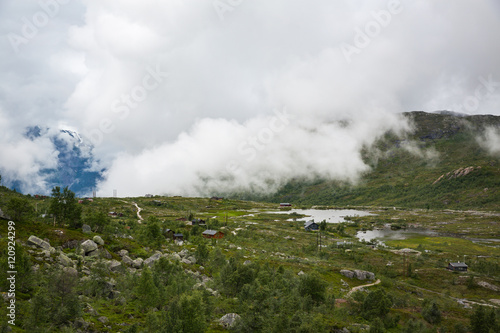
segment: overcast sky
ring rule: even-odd
[[[106,179],[100,186],[99,195],[111,195],[116,188],[119,195],[168,194],[196,195],[219,189],[271,190],[293,177],[318,175],[355,181],[361,173],[369,170],[360,157],[360,150],[389,129],[405,132],[410,127],[396,115],[400,112],[418,110],[452,110],[472,114],[500,114],[500,6],[498,1],[400,1],[198,0],[129,0],[35,1],[1,0],[0,6],[0,173],[7,179],[21,178],[30,184],[24,190],[37,191],[45,185],[39,171],[56,163],[57,154],[46,136],[32,142],[22,137],[26,127],[36,125],[52,129],[74,129],[93,143],[101,167],[107,167]],[[491,140],[499,142],[496,132],[492,132]]]

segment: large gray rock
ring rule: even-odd
[[[366,272],[364,271],[358,270],[354,270],[355,275],[357,279],[361,280],[365,280],[367,279],[366,274]]]
[[[102,257],[106,259],[111,260],[112,258],[112,256],[105,248],[101,248],[100,251],[101,258]]]
[[[133,265],[133,260],[129,257],[126,255],[125,254],[122,258],[123,265],[124,264],[131,266]]]
[[[119,261],[116,260],[112,260],[108,262],[108,266],[111,271],[116,271],[120,269],[122,265],[121,264]]]
[[[138,258],[134,260],[132,266],[137,269],[141,268],[141,267],[143,264],[144,260],[142,258]]]
[[[127,250],[123,249],[119,251],[118,254],[119,255],[122,257],[127,256],[129,252]]]
[[[144,261],[144,265],[152,266],[154,263],[155,262],[161,258],[162,254],[161,252],[157,251],[155,254],[145,260]]]
[[[9,220],[11,220],[11,218],[0,209],[0,219]]]
[[[82,227],[82,232],[88,234],[92,232],[92,231],[90,226],[86,224],[85,223]]]
[[[73,261],[63,253],[61,253],[58,258],[59,261],[63,266],[68,267],[73,267]]]
[[[97,244],[100,245],[104,245],[104,240],[99,236],[97,235],[93,237],[93,241]]]
[[[76,277],[78,276],[78,272],[75,268],[71,267],[64,267],[63,270],[67,275],[71,276]]]
[[[49,243],[33,235],[28,238],[28,244],[33,245],[35,245],[46,250],[50,250],[51,247]]]
[[[219,320],[219,321],[221,325],[222,325],[226,328],[229,328],[234,326],[238,320],[242,319],[241,318],[238,314],[234,313],[230,313],[225,315]]]
[[[92,251],[95,251],[98,247],[98,246],[94,241],[90,240],[87,240],[81,244],[81,248],[85,253],[86,254]]]
[[[349,278],[354,278],[355,274],[353,271],[347,270],[341,270],[340,273],[341,274],[344,276],[348,277]]]

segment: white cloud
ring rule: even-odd
[[[183,191],[193,194],[203,188],[200,179],[207,180],[210,188],[234,185],[246,188],[269,188],[268,179],[273,178],[278,184],[296,176],[320,174],[335,178],[355,179],[368,168],[359,158],[359,150],[386,130],[408,128],[394,114],[401,111],[448,109],[463,105],[465,96],[474,96],[480,76],[500,82],[500,41],[490,36],[500,29],[499,8],[494,0],[475,3],[459,0],[450,5],[429,0],[401,3],[402,9],[348,63],[340,47],[343,43],[354,43],[357,31],[374,22],[374,12],[388,9],[389,1],[300,2],[255,0],[243,2],[220,18],[211,1],[110,1],[81,0],[68,3],[16,54],[6,38],[0,39],[0,107],[9,124],[9,135],[23,133],[26,126],[58,128],[59,123],[85,134],[101,132],[102,140],[95,151],[103,165],[111,167],[101,189],[108,194],[112,187],[124,194]],[[285,107],[297,117],[249,163],[238,151],[238,146],[268,127],[274,110]],[[14,0],[5,0],[0,6],[0,25],[4,38],[11,32],[22,33],[22,17],[32,17],[40,8],[37,2],[30,5]],[[169,74],[126,114],[116,110],[117,101],[140,90],[151,67]],[[482,96],[470,113],[500,114],[500,88]],[[241,165],[237,173],[225,174],[226,160],[234,160]],[[19,141],[0,141],[4,151],[10,151]],[[350,121],[349,127],[339,127],[337,121]],[[45,142],[33,142],[46,151]],[[233,179],[222,184],[220,179]]]

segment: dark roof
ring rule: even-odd
[[[309,222],[305,222],[304,227],[307,228],[312,225],[315,224],[313,225],[318,225],[313,221],[307,221]]]
[[[173,235],[176,237],[183,237],[183,234],[181,233],[177,233]]]
[[[217,234],[219,232],[215,230],[213,230],[207,229],[209,230],[205,230],[202,234],[208,235],[212,235],[212,236]]]
[[[456,263],[449,263],[449,265],[451,265],[453,267],[462,267],[466,268],[468,267],[465,263],[461,263],[460,262]]]
[[[165,233],[172,232],[174,231],[170,229],[166,229],[165,232]]]

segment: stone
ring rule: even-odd
[[[238,320],[242,319],[241,318],[238,314],[234,313],[229,313],[220,318],[219,323],[226,328],[230,328],[234,326]]]
[[[122,257],[125,256],[127,256],[129,252],[127,250],[123,249],[119,251],[118,254],[119,255]]]
[[[0,219],[8,220],[12,219],[0,209]]]
[[[119,298],[119,297],[121,293],[120,291],[113,290],[108,294],[108,298],[111,299],[115,299]]]
[[[59,261],[63,266],[68,267],[73,267],[73,261],[67,256],[63,253],[61,253],[58,258]]]
[[[122,263],[116,260],[112,260],[108,262],[108,266],[111,271],[116,271],[120,269],[122,265],[120,264]]]
[[[82,227],[82,232],[86,234],[88,234],[92,232],[91,227],[89,225],[85,224]]]
[[[144,265],[152,266],[154,263],[155,262],[161,258],[162,254],[161,252],[157,251],[155,254],[145,260],[144,261]]]
[[[90,257],[98,257],[100,255],[100,251],[101,250],[97,249],[96,250],[88,252],[86,255]]]
[[[133,260],[129,257],[126,255],[125,254],[122,258],[122,263],[127,265],[132,266],[133,264]]]
[[[82,329],[83,331],[87,331],[90,325],[88,322],[87,322],[82,318],[77,318],[74,323],[74,327],[77,329]]]
[[[189,251],[185,249],[179,252],[180,257],[184,258],[185,257],[189,255]]]
[[[46,250],[50,250],[51,247],[49,243],[33,235],[28,238],[28,244],[33,245],[35,245]]]
[[[189,264],[188,265],[192,264],[192,262],[190,260],[186,259],[182,259],[181,262],[185,264]]]
[[[347,270],[342,270],[341,269],[340,274],[349,278],[354,278],[355,274],[353,271]]]
[[[104,324],[106,324],[110,321],[109,320],[107,317],[103,316],[102,316],[98,318],[98,321]]]
[[[249,260],[245,260],[247,261],[244,261],[243,265],[250,265],[252,262]]]
[[[181,259],[180,255],[176,253],[175,253],[170,257],[175,260],[180,261]]]
[[[297,275],[301,276],[306,274],[302,271],[300,271],[300,273],[299,271]]]
[[[100,245],[104,245],[104,240],[99,236],[97,235],[93,237],[93,241],[97,244]]]
[[[367,276],[366,278],[366,272],[364,271],[358,270],[354,270],[354,273],[357,279],[360,280],[366,280]]]
[[[86,254],[97,249],[98,247],[98,246],[94,241],[90,240],[87,240],[80,245],[83,250],[85,253]]]
[[[106,259],[111,260],[113,258],[111,254],[104,248],[102,248],[101,247],[100,252],[101,257],[102,257]]]
[[[137,269],[141,268],[141,267],[143,264],[144,260],[142,258],[138,258],[134,260],[132,266]]]
[[[194,256],[190,256],[187,258],[191,263],[196,264],[196,258]]]
[[[63,270],[63,272],[70,276],[76,277],[78,276],[78,272],[75,268],[71,267],[64,267]]]

